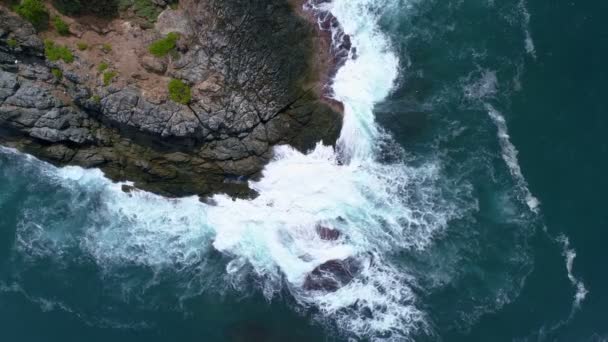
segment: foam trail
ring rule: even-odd
[[[108,327],[114,329],[137,330],[145,329],[150,327],[144,322],[140,322],[128,324],[113,321],[105,319],[96,319],[86,317],[66,304],[55,299],[46,298],[34,296],[30,294],[17,283],[12,283],[8,284],[0,281],[0,294],[11,293],[16,293],[20,295],[31,303],[38,305],[41,311],[45,313],[53,311],[63,311],[74,315],[87,325],[93,327]],[[0,148],[0,152],[6,152],[4,151]]]
[[[511,141],[505,119],[500,112],[491,105],[486,103],[485,105],[489,116],[497,127],[497,134],[502,151],[502,156],[509,169],[510,173],[517,183],[519,189],[523,194],[525,202],[531,211],[537,214],[539,213],[540,202],[530,191],[518,161],[518,151]]]
[[[522,24],[525,36],[525,51],[535,59],[536,59],[536,51],[534,42],[529,28],[530,24],[531,16],[527,8],[526,0],[521,0],[519,4],[519,8],[522,14],[523,18],[523,22]]]
[[[523,341],[533,340],[536,341],[544,341],[549,340],[556,335],[559,330],[568,325],[575,315],[580,309],[589,291],[587,290],[583,281],[575,276],[573,272],[575,257],[576,259],[576,251],[571,247],[569,239],[566,235],[562,234],[555,238],[551,238],[553,242],[560,244],[562,248],[562,252],[565,262],[565,267],[567,272],[567,276],[575,291],[570,311],[568,317],[560,320],[550,326],[543,325],[542,327],[528,337],[521,340]],[[545,234],[549,235],[546,227],[544,227]]]
[[[502,150],[502,155],[513,177],[518,184],[521,191],[530,210],[537,214],[539,213],[540,201],[534,197],[529,189],[518,162],[517,157],[518,152],[514,145],[511,143],[504,117],[490,104],[485,105],[489,115],[495,124],[498,130],[498,136]],[[570,243],[568,237],[564,235],[560,235],[555,241],[561,244],[563,249],[563,254],[565,258],[568,278],[576,290],[576,293],[573,302],[570,318],[576,313],[588,293],[583,282],[576,278],[573,274],[573,264],[576,257],[576,251],[570,247]],[[545,232],[547,231],[545,226]]]
[[[570,247],[570,242],[567,236],[561,235],[557,238],[557,242],[562,244],[563,251],[563,255],[565,259],[566,263],[567,276],[573,286],[576,290],[573,301],[572,307],[572,311],[569,318],[571,318],[578,309],[580,309],[582,303],[585,299],[588,293],[589,293],[585,286],[583,281],[574,276],[573,271],[573,267],[574,261],[576,257],[576,251]]]
[[[531,192],[523,174],[517,158],[518,151],[510,140],[508,130],[504,116],[489,103],[484,103],[488,114],[497,128],[497,135],[501,146],[503,159],[507,165],[512,176],[518,185],[519,191],[523,194],[526,204],[531,211],[536,214],[540,214],[540,202]],[[571,311],[568,319],[561,321],[549,329],[553,332],[569,322],[580,307],[588,292],[583,282],[575,277],[573,273],[573,264],[576,257],[576,251],[570,247],[570,243],[568,237],[562,234],[557,238],[552,240],[562,245],[563,255],[565,259],[568,278],[576,290],[574,297]],[[495,74],[493,77],[484,76],[482,79],[491,80],[490,84],[496,84]],[[495,87],[487,87],[480,87],[486,89],[494,89],[488,93],[495,93]],[[544,228],[545,233],[549,235],[547,227]],[[481,82],[484,84],[488,82]]]
[[[501,149],[502,157],[506,164],[512,177],[515,181],[518,189],[523,196],[524,201],[528,207],[533,213],[538,214],[539,212],[540,201],[531,193],[518,161],[518,151],[511,141],[505,118],[497,109],[486,100],[490,99],[495,97],[498,91],[498,79],[495,71],[489,70],[482,70],[480,77],[472,82],[471,81],[475,74],[468,76],[468,82],[463,87],[465,96],[476,101],[481,101],[497,130],[497,135]]]

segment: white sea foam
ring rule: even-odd
[[[567,236],[561,234],[556,240],[562,244],[563,251],[563,255],[565,259],[566,265],[567,275],[572,285],[576,290],[573,300],[571,316],[580,308],[581,304],[585,299],[588,293],[588,291],[585,286],[582,280],[578,279],[573,273],[573,267],[574,261],[576,257],[576,251],[570,247],[570,242]]]
[[[51,178],[61,181],[64,187],[98,194],[98,205],[85,224],[78,246],[88,252],[101,267],[111,272],[126,265],[141,265],[155,270],[170,269],[203,268],[198,274],[204,278],[204,258],[210,247],[233,259],[226,267],[226,276],[236,288],[240,286],[238,275],[246,270],[260,279],[260,288],[267,297],[272,297],[286,282],[301,307],[316,307],[321,313],[320,320],[330,319],[350,334],[400,340],[410,338],[412,332],[425,327],[425,314],[416,307],[416,298],[410,287],[415,282],[402,270],[396,270],[385,255],[396,248],[423,249],[432,242],[432,237],[463,209],[449,203],[441,203],[434,183],[440,177],[441,165],[435,161],[415,168],[403,164],[385,165],[373,160],[377,142],[382,133],[374,122],[373,105],[389,94],[397,77],[399,60],[391,50],[390,42],[377,28],[378,15],[386,2],[366,0],[336,0],[322,5],[336,16],[357,49],[357,58],[348,60],[338,72],[333,85],[335,97],[345,105],[344,127],[338,143],[339,153],[330,147],[319,145],[307,155],[286,146],[276,147],[274,160],[264,169],[262,179],[249,185],[261,194],[255,200],[236,200],[220,195],[214,197],[215,205],[206,205],[193,198],[173,200],[138,191],[128,194],[121,192],[121,184],[114,184],[103,177],[100,171],[69,167],[47,170]],[[328,260],[360,259],[362,269],[349,284],[332,293],[302,290],[307,274]],[[35,249],[46,257],[63,246],[39,243],[45,230],[33,221],[19,230],[20,248],[29,254]],[[342,236],[338,241],[322,241],[316,230],[319,224],[340,229]],[[58,231],[45,237],[56,242]]]
[[[546,227],[543,229],[552,240],[552,241],[561,245],[563,255],[568,279],[575,290],[569,315],[566,317],[551,325],[544,325],[530,336],[522,340],[525,341],[532,340],[543,341],[548,339],[561,329],[568,325],[572,320],[577,312],[580,310],[581,306],[589,292],[585,286],[584,281],[574,275],[574,263],[576,256],[576,251],[571,247],[569,239],[565,234],[561,234],[556,238],[551,238]]]
[[[519,4],[519,9],[523,17],[523,22],[522,24],[525,36],[525,49],[528,54],[534,58],[536,58],[536,51],[535,46],[530,30],[530,24],[531,16],[527,8],[526,0],[521,0]]]
[[[539,214],[540,201],[532,194],[528,187],[528,184],[522,172],[518,159],[518,151],[515,146],[511,141],[506,121],[503,115],[491,104],[489,100],[494,99],[498,91],[498,79],[495,71],[491,70],[479,70],[470,74],[464,81],[463,87],[464,95],[469,99],[482,103],[495,126],[497,130],[497,136],[501,149],[502,157],[508,168],[510,173],[517,185],[517,187],[529,209],[533,212]]]
[[[530,210],[535,213],[538,213],[540,209],[540,202],[531,192],[528,187],[527,181],[523,175],[521,168],[518,161],[518,151],[511,141],[505,119],[500,112],[491,105],[486,103],[486,110],[497,128],[497,135],[501,146],[503,159],[507,165],[512,176],[517,183],[519,188],[523,195],[526,203]]]
[[[106,318],[91,318],[87,317],[60,300],[36,296],[29,293],[18,283],[12,283],[8,284],[0,281],[0,294],[9,293],[15,293],[19,294],[30,302],[38,306],[42,312],[61,311],[69,313],[74,315],[87,325],[95,327],[107,327],[115,329],[136,330],[146,329],[150,327],[144,322],[125,323],[113,321]],[[6,152],[6,150],[2,150],[1,152]]]
[[[374,121],[373,106],[389,94],[399,73],[399,61],[388,40],[377,27],[379,16],[389,1],[365,0],[335,0],[322,5],[336,16],[357,49],[357,58],[348,60],[338,72],[333,83],[335,97],[345,105],[344,125],[338,144],[338,153],[331,147],[319,145],[307,155],[286,146],[276,147],[274,160],[263,170],[263,178],[250,184],[260,195],[254,200],[237,200],[221,195],[213,197],[215,205],[206,205],[193,198],[173,200],[138,191],[128,194],[122,192],[119,184],[112,184],[98,171],[69,167],[48,171],[68,188],[81,188],[98,195],[96,209],[83,228],[84,233],[77,245],[89,253],[102,269],[112,271],[125,265],[140,265],[156,270],[170,269],[178,272],[193,267],[199,269],[197,277],[205,278],[204,258],[211,247],[233,260],[226,265],[226,277],[234,287],[241,287],[239,273],[250,272],[257,277],[260,290],[270,298],[286,284],[301,307],[315,307],[321,313],[320,320],[329,319],[350,334],[361,337],[402,341],[412,338],[412,333],[428,327],[425,314],[417,306],[417,299],[412,289],[416,282],[402,269],[396,269],[389,259],[391,251],[407,249],[424,250],[451,220],[472,209],[476,205],[444,201],[436,183],[441,177],[441,163],[436,160],[414,167],[403,164],[380,164],[374,159],[382,133]],[[330,260],[344,260],[348,258],[361,260],[361,270],[350,283],[333,293],[302,290],[307,274]],[[339,229],[343,236],[337,241],[323,241],[315,230],[321,224]],[[22,237],[35,236],[39,230],[31,224],[17,233]],[[22,248],[33,248],[32,239],[22,238]],[[53,253],[54,248],[47,248],[44,253]],[[201,283],[201,279],[191,279],[192,283]]]

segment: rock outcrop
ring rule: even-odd
[[[361,268],[361,262],[354,258],[348,258],[344,260],[330,260],[318,266],[310,273],[306,277],[303,287],[305,290],[312,291],[334,292],[344,286],[348,285],[358,274]]]
[[[257,176],[272,156],[272,146],[287,143],[304,152],[319,142],[334,144],[341,128],[340,106],[323,97],[323,83],[326,79],[314,62],[319,55],[318,30],[298,14],[287,0],[250,1],[246,0],[182,0],[178,9],[167,9],[160,15],[155,28],[144,29],[122,19],[107,23],[107,29],[75,21],[71,27],[72,35],[60,41],[69,47],[84,37],[93,41],[114,38],[118,41],[134,41],[101,55],[117,70],[115,79],[109,83],[99,75],[93,50],[79,51],[74,47],[74,63],[51,62],[45,58],[44,39],[51,33],[37,33],[31,25],[0,5],[0,142],[59,165],[69,164],[101,168],[111,179],[133,181],[136,187],[169,196],[208,195],[221,192],[241,197],[254,195],[247,186],[247,180]],[[147,44],[171,32],[181,33],[175,52],[165,57],[147,55]],[[167,97],[166,84],[171,79],[180,79],[192,88],[192,99],[187,105],[174,102]]]

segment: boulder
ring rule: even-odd
[[[349,258],[345,260],[331,260],[324,263],[315,268],[306,278],[303,286],[304,290],[315,291],[334,292],[351,282],[361,269],[361,264],[355,258]]]

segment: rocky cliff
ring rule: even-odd
[[[323,97],[324,65],[332,62],[327,53],[318,49],[327,47],[315,26],[303,18],[288,0],[181,0],[178,6],[167,7],[164,1],[155,1],[163,11],[154,23],[139,24],[131,8],[112,19],[102,19],[88,16],[66,17],[46,3],[51,18],[59,18],[67,24],[70,32],[59,35],[51,28],[37,32],[32,25],[0,4],[0,142],[59,165],[69,164],[101,168],[111,179],[133,181],[136,187],[169,196],[206,195],[221,192],[236,196],[252,196],[246,181],[257,176],[272,156],[272,147],[278,144],[289,144],[303,151],[311,148],[319,141],[334,144],[341,127],[341,106]],[[179,80],[188,87],[191,97],[184,101],[175,101],[167,87],[172,80]],[[151,54],[150,45],[176,33],[175,47],[165,55]],[[54,58],[52,47],[67,48],[74,59]]]

